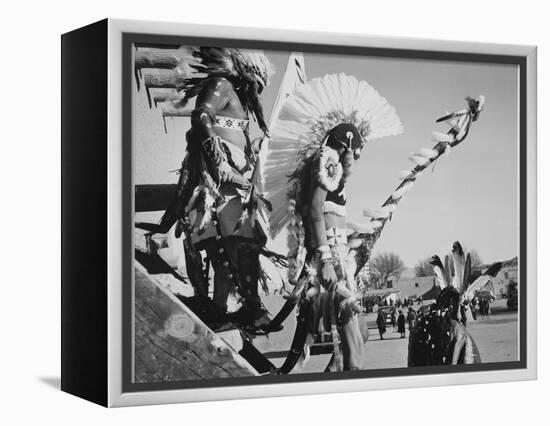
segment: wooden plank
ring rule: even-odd
[[[174,101],[181,101],[184,96],[184,92],[179,92],[175,89],[163,88],[158,88],[154,89],[151,89],[151,96],[156,107],[160,103]]]
[[[143,43],[139,42],[141,43],[136,43],[134,44],[137,52],[138,51],[145,50],[145,51],[156,50],[174,50],[179,49],[182,47],[179,45],[174,44],[174,45],[162,43]]]
[[[135,356],[134,362],[135,378],[136,383],[175,381],[235,377],[243,377],[260,375],[237,352],[234,348],[210,329],[191,311],[174,296],[155,282],[154,276],[150,276],[140,264],[136,262],[135,271]]]
[[[139,69],[147,68],[170,69],[176,68],[180,61],[181,53],[176,50],[139,50],[135,52],[135,66]]]
[[[175,89],[183,87],[185,83],[186,74],[178,72],[173,70],[159,69],[149,69],[143,71],[143,75],[144,83],[147,88],[170,88]]]

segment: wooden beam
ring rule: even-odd
[[[174,50],[180,48],[180,46],[178,45],[163,44],[157,43],[135,43],[135,46],[137,51],[142,50],[150,50],[157,49],[170,50]]]
[[[147,68],[168,69],[173,69],[177,67],[181,59],[181,53],[176,50],[157,50],[139,50],[135,52],[135,66],[139,69]]]
[[[163,88],[156,89],[151,89],[151,97],[156,107],[159,103],[175,101],[180,101],[184,96],[184,92],[179,92],[175,89]]]
[[[185,74],[177,72],[173,70],[159,69],[153,69],[149,70],[145,70],[143,73],[144,79],[144,83],[147,88],[167,88],[176,89],[182,87],[185,83]]]
[[[163,102],[161,106],[163,117],[190,117],[193,109],[193,107],[188,103],[184,106],[182,106],[181,102],[177,101],[173,101],[169,102]]]
[[[135,319],[134,360],[135,382],[140,383],[176,381],[234,377],[246,377],[260,375],[253,367],[237,353],[238,348],[233,347],[210,329],[188,308],[167,290],[155,281],[154,276],[149,275],[142,266],[136,262],[135,271]]]

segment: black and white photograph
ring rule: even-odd
[[[2,60],[2,218],[3,228],[1,292],[3,390],[0,423],[8,425],[148,426],[166,423],[274,426],[368,426],[441,424],[445,426],[545,424],[550,376],[546,311],[550,295],[547,282],[549,186],[548,81],[550,41],[544,3],[531,0],[498,4],[469,0],[451,3],[433,0],[361,2],[214,0],[208,2],[150,1],[39,2],[32,0],[5,6]]]
[[[200,387],[210,382],[222,386],[242,377],[249,384],[287,380],[343,378],[478,371],[516,367],[521,360],[521,325],[520,186],[520,70],[517,64],[494,61],[387,55],[254,48],[211,44],[136,42],[131,44],[131,72],[123,78],[131,80],[131,148],[133,203],[133,279],[124,301],[131,304],[129,357],[130,383]]]

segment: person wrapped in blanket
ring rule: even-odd
[[[416,326],[410,331],[408,357],[408,366],[446,365],[471,364],[481,362],[480,353],[472,337],[460,321],[460,296],[457,290],[452,287],[447,287],[442,290],[435,303],[418,316]]]
[[[349,123],[340,123],[329,131],[324,144],[312,158],[308,177],[304,176],[301,191],[300,215],[304,226],[304,241],[307,252],[305,269],[311,273],[312,277],[305,290],[306,298],[303,303],[311,303],[313,312],[309,326],[310,334],[315,334],[321,325],[327,332],[331,331],[332,325],[336,325],[342,346],[343,370],[357,370],[363,368],[364,350],[364,342],[359,326],[357,314],[360,310],[359,300],[355,297],[357,290],[352,270],[348,272],[347,262],[348,252],[346,226],[346,207],[345,184],[352,171],[354,163],[359,157],[363,141],[356,127]]]
[[[204,266],[200,251],[206,252],[206,259],[212,267],[214,278],[213,301],[221,316],[208,321],[213,328],[225,322],[229,293],[234,293],[241,297],[241,308],[230,319],[257,330],[270,321],[269,315],[263,306],[258,293],[260,267],[259,254],[266,241],[261,215],[256,214],[257,204],[260,200],[250,179],[256,163],[258,146],[249,136],[250,117],[255,118],[261,130],[267,135],[267,129],[259,96],[267,85],[272,70],[270,62],[261,51],[206,47],[202,47],[193,52],[198,62],[190,65],[197,72],[185,81],[183,104],[196,97],[195,107],[191,116],[191,128],[186,135],[187,153],[182,165],[176,192],[159,225],[159,232],[166,232],[176,223],[176,236],[186,233],[184,241],[187,272],[198,297],[208,297],[208,270]]]
[[[469,300],[468,295],[481,286],[486,284],[500,269],[501,264],[497,262],[471,284],[471,258],[469,253],[466,257],[460,242],[453,243],[452,258],[446,256],[444,265],[439,256],[434,255],[430,260],[437,277],[439,292],[434,303],[419,313],[415,327],[410,330],[408,352],[408,366],[473,364],[481,362],[481,356],[473,338],[466,328],[465,310],[460,308]],[[455,271],[451,277],[451,269]]]

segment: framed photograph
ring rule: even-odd
[[[536,47],[497,45],[114,20],[105,20],[62,36],[63,174],[62,390],[108,406],[132,405],[534,379],[536,371]]]

